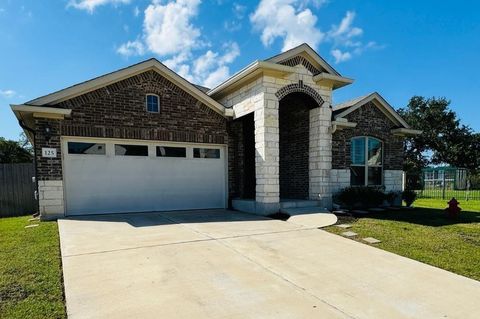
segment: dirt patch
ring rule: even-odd
[[[461,232],[458,234],[461,239],[465,242],[469,243],[476,246],[480,246],[480,239],[478,236],[470,234],[466,234],[466,233]]]
[[[4,302],[13,301],[17,302],[27,298],[29,294],[29,293],[25,288],[18,284],[14,284],[4,287],[0,287],[0,304]]]

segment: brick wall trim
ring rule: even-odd
[[[275,95],[280,100],[287,96],[289,94],[298,92],[306,94],[314,99],[320,107],[324,104],[325,101],[323,99],[319,93],[315,90],[309,86],[302,83],[304,82],[300,81],[298,82],[300,83],[289,84],[279,89]]]
[[[302,65],[310,72],[314,75],[321,73],[321,70],[318,69],[304,57],[300,55],[298,55],[287,59],[280,62],[278,63],[280,64],[289,66],[294,67],[298,65]]]

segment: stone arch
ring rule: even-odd
[[[279,89],[276,94],[275,94],[279,101],[288,95],[288,94],[298,92],[307,94],[309,96],[315,100],[317,104],[321,107],[324,103],[325,102],[319,93],[315,90],[309,86],[305,85],[304,85],[302,81],[299,81],[299,83],[291,84],[285,86]]]

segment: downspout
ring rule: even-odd
[[[35,195],[36,205],[36,213],[32,214],[34,215],[38,215],[39,213],[39,193],[38,184],[37,163],[37,151],[35,145],[36,134],[35,130],[27,126],[23,121],[24,120],[19,120],[18,122],[21,128],[31,133],[33,137],[33,141],[32,145],[34,152],[33,162],[34,166],[34,170],[35,188]]]
[[[332,124],[331,131],[332,134],[336,132],[337,128],[337,124]]]

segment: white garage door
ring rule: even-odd
[[[146,142],[135,142],[123,140],[96,140],[64,139],[62,145],[63,149],[64,171],[67,215],[178,210],[195,209],[226,208],[226,159],[224,147],[212,145],[196,145],[176,143]]]

